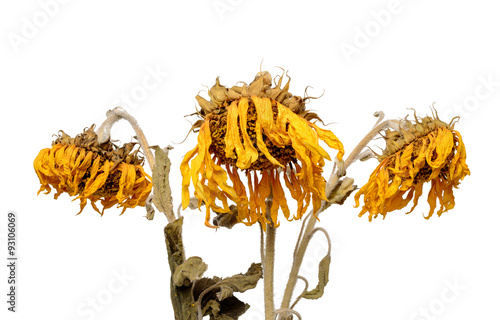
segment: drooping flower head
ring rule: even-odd
[[[307,98],[295,96],[288,92],[290,79],[282,89],[282,75],[272,88],[272,78],[268,72],[259,72],[251,84],[228,88],[221,86],[217,77],[216,84],[209,90],[210,102],[199,96],[195,96],[201,108],[198,113],[201,119],[194,124],[192,129],[199,132],[197,146],[186,154],[181,164],[182,180],[182,203],[184,209],[188,207],[190,199],[189,187],[192,181],[199,206],[203,202],[206,207],[206,225],[210,227],[210,209],[220,214],[229,212],[228,199],[236,204],[237,214],[236,220],[250,226],[259,220],[265,228],[266,224],[278,225],[278,211],[281,210],[287,220],[300,219],[312,200],[314,212],[318,211],[322,199],[325,199],[325,180],[322,176],[322,168],[325,163],[324,159],[331,160],[329,155],[319,144],[319,140],[323,140],[330,147],[338,150],[337,157],[340,162],[344,153],[342,144],[332,132],[319,127],[312,121],[320,118],[315,114],[304,109]],[[297,214],[290,214],[281,178],[298,205]],[[270,216],[266,216],[266,199],[272,194],[272,203],[270,209]],[[246,178],[241,179],[240,170]]]
[[[118,207],[123,207],[122,214],[128,208],[132,208],[136,206],[144,206],[152,187],[151,177],[146,174],[142,166],[143,160],[138,154],[138,150],[133,151],[135,143],[128,143],[119,148],[109,141],[102,144],[98,143],[96,134],[93,126],[72,138],[61,130],[50,148],[42,149],[34,161],[34,168],[41,184],[38,194],[44,190],[46,195],[51,192],[51,186],[57,190],[54,196],[55,200],[64,192],[80,200],[80,212],[81,214],[89,199],[93,208],[102,215],[104,210],[118,203]],[[99,200],[103,208],[99,210],[96,205]]]
[[[413,206],[407,214],[414,210],[423,191],[423,187],[426,182],[431,182],[430,189],[427,200],[430,206],[430,211],[425,218],[429,219],[433,214],[437,206],[437,200],[439,200],[438,216],[454,207],[455,203],[453,192],[453,188],[457,188],[461,180],[471,173],[466,163],[466,150],[459,132],[454,129],[454,120],[448,124],[441,121],[436,114],[432,117],[427,116],[419,120],[416,115],[414,121],[405,120],[401,121],[399,130],[392,130],[388,129],[385,131],[386,149],[378,156],[380,163],[370,176],[368,183],[361,188],[355,195],[356,207],[359,206],[359,200],[362,194],[364,198],[364,204],[359,216],[368,212],[370,221],[379,214],[385,217],[388,212],[405,208],[413,198]]]

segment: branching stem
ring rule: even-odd
[[[297,282],[299,270],[304,258],[306,250],[311,239],[311,234],[314,232],[317,219],[313,217],[313,213],[312,209],[303,221],[301,231],[299,235],[294,253],[293,262],[288,281],[285,290],[281,306],[281,309],[289,309],[294,289]],[[325,194],[327,198],[331,198],[331,194],[339,182],[342,174],[351,165],[357,160],[359,159],[359,155],[368,144],[382,130],[389,128],[394,128],[399,129],[399,121],[395,120],[387,120],[380,123],[377,122],[375,126],[358,144],[349,155],[347,159],[344,162],[343,167],[336,168],[336,165],[332,172],[325,188]],[[322,201],[320,208],[316,213],[316,217],[325,210],[326,201]]]

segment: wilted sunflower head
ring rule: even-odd
[[[51,192],[51,187],[56,189],[55,200],[61,193],[65,192],[72,196],[78,196],[73,200],[80,199],[80,214],[89,200],[93,208],[102,215],[104,210],[116,204],[123,209],[122,214],[128,208],[132,208],[138,205],[143,207],[152,187],[151,179],[144,171],[142,165],[144,161],[138,154],[138,150],[133,151],[135,143],[127,143],[119,148],[109,141],[101,144],[98,143],[97,136],[92,125],[74,138],[61,131],[59,133],[51,148],[42,149],[34,161],[34,168],[39,178],[41,185],[38,194],[44,190],[46,195]],[[100,201],[103,207],[100,211],[94,202]]]
[[[440,207],[437,213],[438,217],[444,212],[453,208],[455,204],[453,192],[453,188],[457,188],[461,180],[471,173],[466,163],[466,150],[459,132],[454,129],[454,119],[448,124],[440,120],[436,114],[431,117],[417,118],[413,121],[405,119],[401,121],[399,130],[386,130],[384,138],[386,142],[386,148],[378,158],[380,163],[370,176],[368,183],[361,188],[355,195],[356,207],[359,206],[359,198],[364,195],[364,204],[359,216],[368,212],[370,221],[379,214],[385,215],[391,211],[405,208],[413,197],[413,206],[407,214],[414,210],[423,191],[423,184],[431,181],[431,185],[427,200],[430,206],[430,211],[425,218],[429,219],[433,214],[436,208],[436,201],[439,200]]]
[[[201,108],[198,114],[201,118],[193,126],[192,130],[199,131],[197,146],[185,155],[180,168],[183,176],[182,189],[183,208],[187,208],[190,199],[189,188],[192,180],[199,205],[203,202],[206,206],[206,225],[210,226],[210,210],[220,213],[229,213],[228,199],[236,203],[236,209],[230,211],[237,215],[236,221],[251,225],[260,220],[264,227],[267,224],[277,225],[277,215],[280,208],[287,220],[300,219],[312,200],[314,212],[318,211],[322,199],[325,199],[325,179],[321,176],[325,158],[330,160],[330,156],[319,144],[320,138],[330,147],[338,150],[337,159],[341,162],[344,151],[342,144],[332,132],[321,128],[311,121],[320,117],[304,108],[307,98],[295,96],[288,92],[290,80],[281,88],[283,76],[272,87],[272,78],[268,72],[259,72],[251,84],[227,88],[222,86],[217,77],[216,84],[209,90],[210,102],[198,95],[196,98]],[[291,195],[297,202],[298,207],[297,214],[291,216],[280,180],[281,174]],[[270,215],[266,217],[266,201],[271,195]],[[240,179],[239,170],[243,170],[246,177],[246,184]]]

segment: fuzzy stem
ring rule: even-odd
[[[304,220],[301,231],[297,240],[296,249],[294,253],[293,262],[288,281],[285,290],[281,306],[281,309],[289,309],[294,289],[297,282],[299,270],[304,258],[306,250],[311,239],[310,234],[314,231],[317,219],[312,216],[312,209]],[[345,161],[344,163],[344,167],[338,170],[334,167],[325,189],[325,194],[327,198],[330,198],[332,192],[338,184],[341,175],[337,173],[342,170],[346,170],[349,166],[357,160],[359,155],[371,140],[381,131],[389,127],[392,128],[398,128],[400,122],[396,120],[387,120],[375,126],[359,143],[353,150]],[[326,201],[323,200],[320,208],[316,214],[317,217],[318,215],[325,210]]]
[[[291,305],[290,309],[293,309],[295,306],[297,304],[307,291],[309,286],[307,279],[299,275],[298,278],[299,279],[305,282],[305,286],[301,294],[296,298],[295,302]]]
[[[273,320],[275,316],[274,293],[274,270],[275,248],[276,228],[272,226],[268,225],[266,229],[265,250],[264,273],[264,282],[265,316],[265,320]]]
[[[113,125],[119,120],[124,119],[128,121],[134,130],[136,134],[137,139],[145,155],[151,170],[153,170],[155,163],[155,159],[150,149],[149,145],[143,132],[136,119],[131,115],[127,111],[121,107],[117,107],[112,110],[108,110],[106,114],[107,118],[101,125],[97,130],[98,142],[103,143],[110,139],[110,131]]]
[[[276,310],[275,314],[280,316],[283,313],[287,314],[287,317],[290,313],[297,316],[298,320],[302,320],[302,318],[300,314],[296,311],[290,308],[282,308],[277,310]]]

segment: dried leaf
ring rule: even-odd
[[[191,197],[189,201],[188,208],[192,210],[198,209],[199,201],[196,197]],[[201,205],[205,204],[202,201]]]
[[[218,320],[236,320],[248,310],[250,306],[247,304],[241,301],[237,298],[233,296],[226,299],[220,303],[220,310],[218,315],[214,315],[211,319]]]
[[[204,263],[200,257],[189,257],[184,263],[177,267],[173,276],[173,280],[175,285],[179,287],[182,286],[189,286],[195,280],[200,279],[203,274],[207,269],[208,265]]]
[[[145,203],[145,207],[147,212],[146,217],[149,220],[153,220],[155,212],[154,208],[152,204],[153,199],[155,194],[151,193]]]
[[[201,302],[202,311],[204,316],[210,316],[210,319],[219,320],[237,320],[250,306],[241,301],[232,294],[235,292],[244,292],[255,287],[262,276],[262,268],[261,264],[252,264],[245,274],[238,274],[227,278],[221,279],[215,276],[213,279],[203,278],[195,282],[193,286],[193,297],[197,302],[203,292],[203,296]]]
[[[346,177],[337,184],[328,198],[329,201],[325,204],[325,209],[332,205],[333,204],[337,204],[342,205],[347,198],[348,198],[351,193],[357,189],[357,186],[353,184],[354,182],[353,178]]]
[[[219,78],[218,76],[216,79],[216,84],[210,89],[208,93],[210,97],[212,102],[218,105],[221,105],[224,100],[225,102],[227,90],[228,89],[224,86],[220,85]]]
[[[206,114],[210,113],[214,110],[216,106],[199,95],[198,94],[195,98],[202,109],[205,113]]]
[[[329,280],[329,270],[330,266],[331,258],[330,254],[328,254],[319,262],[318,280],[318,284],[315,289],[308,291],[303,294],[303,298],[310,299],[317,299],[321,297],[324,293],[324,289]]]
[[[230,205],[229,210],[230,208],[230,212],[224,213],[215,212],[218,216],[214,217],[212,222],[214,226],[219,227],[225,227],[229,229],[231,229],[234,225],[238,223],[238,211],[236,206],[234,205]]]
[[[174,216],[172,200],[171,189],[169,183],[169,176],[171,163],[168,157],[168,151],[173,148],[169,146],[163,149],[157,146],[152,146],[151,149],[155,150],[155,164],[152,170],[154,175],[152,176],[153,182],[154,194],[153,201],[154,205],[158,208],[159,211],[164,213],[167,215]]]
[[[220,287],[220,291],[216,294],[218,300],[221,301],[229,297],[233,296],[233,292],[232,288],[228,286],[223,285]]]
[[[191,286],[187,287],[183,286],[179,287],[174,284],[174,274],[176,269],[185,262],[185,258],[182,237],[182,231],[183,219],[182,217],[167,225],[164,230],[171,276],[170,287],[172,304],[174,308],[174,312],[176,316],[176,320],[197,320],[197,313],[192,294]]]
[[[260,279],[262,278],[262,266],[260,263],[256,264],[254,262],[245,274],[239,274],[223,279],[223,286],[231,289],[236,292],[244,292],[255,287]]]

